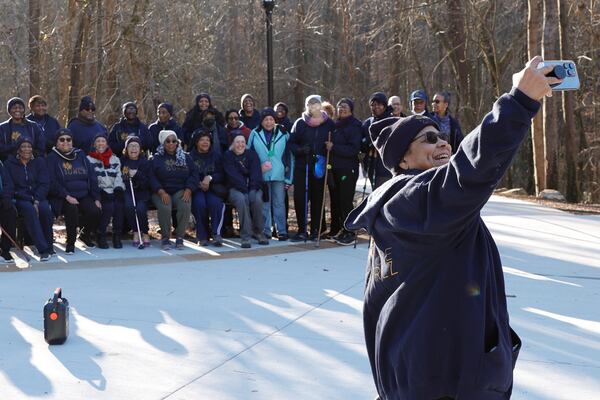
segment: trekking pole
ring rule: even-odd
[[[329,166],[330,151],[328,148],[326,156],[326,164],[324,180],[323,191],[323,198],[321,206],[320,214],[319,219],[319,226],[317,238],[316,247],[320,247],[320,240],[321,232],[324,210],[326,196],[325,195],[326,190],[327,186],[327,181]],[[331,131],[328,134],[328,142],[331,142]]]
[[[25,252],[16,242],[7,232],[0,224],[0,230],[4,236],[5,235],[14,246],[17,250],[18,255],[23,258],[29,263],[31,259],[30,258]]]
[[[139,220],[138,218],[137,211],[137,207],[135,195],[134,191],[133,186],[132,178],[130,177],[129,181],[131,194],[134,207],[134,212],[136,223],[139,241],[138,249],[144,249],[145,247],[143,243],[142,234],[140,228]]]
[[[308,237],[307,229],[308,225],[308,206],[309,178],[309,163],[307,158],[306,163],[305,188],[305,206],[304,210],[305,230],[305,236],[304,243],[306,244]]]
[[[369,178],[369,170],[370,170],[373,157],[371,156],[371,152],[369,152],[368,156],[367,154],[368,160],[367,165],[366,176],[364,177],[364,181],[361,200],[361,204],[363,202],[366,194],[367,180],[371,180]],[[358,236],[358,230],[355,234],[355,238],[353,247],[355,250],[357,246]],[[371,181],[371,188],[373,191],[373,185]]]

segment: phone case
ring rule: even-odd
[[[556,69],[547,76],[555,76],[563,80],[563,82],[559,84],[551,85],[553,91],[578,90],[580,86],[580,81],[575,62],[568,60],[545,60],[538,65],[538,69],[544,68],[545,66],[554,65]]]

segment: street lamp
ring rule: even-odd
[[[274,105],[273,86],[273,43],[272,20],[272,13],[275,7],[275,0],[263,0],[262,3],[265,10],[266,16],[267,40],[267,67],[268,89],[268,105],[272,107]]]

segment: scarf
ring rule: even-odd
[[[302,113],[302,117],[305,122],[311,127],[317,127],[319,126],[326,121],[329,117],[327,113],[323,111],[321,111],[321,117],[319,118],[315,118],[313,117],[306,111]]]
[[[178,146],[176,150],[176,154],[175,155],[176,161],[175,165],[178,167],[185,167],[187,166],[185,153],[181,147],[182,146]],[[160,144],[155,152],[159,155],[164,156],[166,153],[164,149],[164,145]]]
[[[89,156],[95,159],[102,161],[103,164],[105,168],[108,168],[110,164],[110,159],[113,154],[112,149],[108,148],[102,153],[100,153],[96,151],[89,152]]]

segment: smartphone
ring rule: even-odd
[[[570,60],[545,60],[538,65],[538,69],[540,69],[550,65],[554,65],[554,70],[546,75],[556,77],[563,80],[560,84],[551,85],[553,91],[578,90],[580,86],[580,82],[575,63]]]

